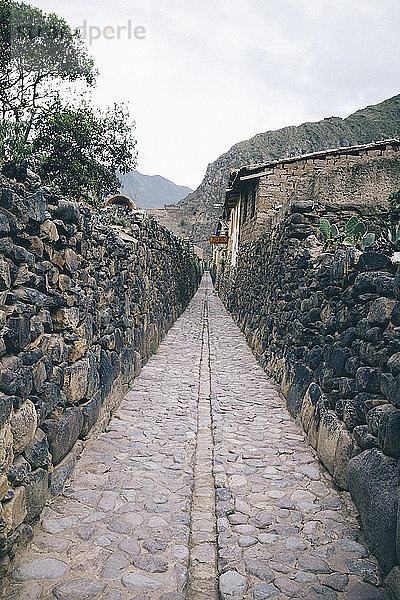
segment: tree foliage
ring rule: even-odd
[[[26,132],[27,137],[33,125],[41,116],[43,112],[47,112],[58,96],[60,84],[81,81],[88,85],[94,85],[96,73],[93,61],[88,55],[85,47],[77,31],[73,32],[63,19],[54,14],[45,14],[39,9],[24,3],[2,0],[0,12],[0,47],[3,58],[0,76],[0,100],[3,120],[26,121],[28,125]]]
[[[49,117],[40,124],[33,145],[35,153],[40,157],[40,165],[37,171],[47,181],[56,183],[64,193],[68,193],[72,195],[99,198],[103,195],[117,191],[121,185],[116,176],[116,171],[126,172],[134,167],[136,155],[136,143],[133,137],[133,128],[130,124],[128,112],[125,107],[116,105],[104,112],[94,109],[86,103],[77,108],[72,105],[63,106],[59,101]]]
[[[26,137],[27,123],[22,121],[20,122],[15,122],[6,120],[2,120],[0,123],[0,164],[6,162],[13,161],[18,164],[26,162],[33,156],[33,148],[32,144],[26,141]]]
[[[39,9],[20,1],[0,0],[0,163],[11,161],[17,164],[26,162],[47,181],[57,183],[64,192],[78,197],[85,196],[100,197],[110,192],[117,191],[120,186],[115,171],[126,172],[135,166],[136,152],[133,130],[126,107],[116,105],[104,112],[95,109],[78,93],[93,86],[97,73],[78,32],[72,31],[66,22],[55,14],[45,14]],[[71,94],[71,85],[75,93]]]

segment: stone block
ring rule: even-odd
[[[392,272],[392,264],[388,256],[377,252],[365,252],[361,255],[357,264],[357,269],[360,271],[385,271]]]
[[[28,474],[24,481],[24,485],[26,498],[26,504],[27,514],[25,519],[27,523],[32,523],[38,518],[46,503],[49,491],[48,488],[48,471],[43,469],[38,469],[35,471]]]
[[[12,218],[4,212],[0,210],[0,234],[3,235],[7,235],[14,226],[16,224],[13,218]]]
[[[79,599],[99,598],[106,587],[105,583],[88,579],[80,578],[82,579],[75,579],[57,584],[52,590],[53,596],[58,600],[71,600],[81,598]],[[113,600],[117,600],[122,597],[118,590],[116,595],[112,591],[103,598]],[[140,598],[140,596],[136,596],[136,598]]]
[[[37,415],[35,407],[32,401],[28,399],[24,403],[19,410],[14,413],[11,418],[11,429],[13,437],[13,449],[14,455],[16,455],[23,452],[33,438],[37,427]]]
[[[13,490],[13,497],[9,500],[2,503],[3,509],[3,516],[7,522],[7,533],[19,526],[24,520],[27,514],[26,505],[26,501],[25,490],[22,486]]]
[[[313,381],[309,386],[304,396],[300,413],[300,417],[304,430],[308,433],[313,418],[315,413],[315,408],[318,401],[322,397],[322,392],[319,386]]]
[[[45,359],[41,359],[36,365],[33,370],[32,373],[33,388],[36,393],[40,392],[41,388],[47,377],[45,365]]]
[[[40,393],[38,395],[40,399],[42,404],[40,409],[38,405],[37,411],[40,415],[39,419],[40,423],[59,405],[63,403],[62,400],[62,393],[60,388],[54,383],[49,382],[45,382],[42,386]]]
[[[18,316],[13,316],[8,319],[4,334],[4,338],[7,350],[11,353],[17,353],[24,349],[30,341],[30,318],[26,315],[16,315]]]
[[[85,397],[90,400],[99,390],[100,386],[100,377],[99,372],[97,366],[97,360],[95,355],[93,352],[89,352],[87,356],[88,364],[87,387]]]
[[[353,500],[359,512],[366,540],[386,574],[397,564],[396,551],[396,539],[399,481],[398,462],[395,458],[386,457],[379,449],[373,449],[362,452],[349,461],[348,475],[349,489]]]
[[[76,362],[72,365],[66,368],[64,372],[64,383],[63,390],[69,403],[73,404],[85,397],[87,387],[89,363],[87,359],[83,359]]]
[[[79,436],[81,432],[83,424],[83,419],[81,411],[78,407],[72,407],[64,412],[59,420],[54,419],[50,419],[43,422],[42,427],[46,434],[48,439],[50,452],[52,456],[54,465],[59,463],[62,459],[72,448]]]
[[[80,220],[80,212],[79,208],[77,204],[73,202],[65,200],[60,200],[57,207],[53,208],[53,217],[62,221],[68,224],[79,224]]]
[[[353,437],[350,432],[345,429],[342,429],[339,434],[334,460],[334,465],[333,476],[335,481],[340,488],[349,491],[348,476],[348,466],[349,462],[354,456],[360,452],[360,450],[357,446]]]
[[[319,364],[323,363],[323,351],[322,347],[318,346],[314,346],[308,353],[306,357],[306,361],[308,366],[313,370],[317,368]]]
[[[398,600],[400,597],[400,566],[394,566],[386,577],[384,581],[391,600]]]
[[[13,407],[12,398],[8,396],[2,395],[0,395],[0,427],[2,427],[6,422],[9,418]]]
[[[100,376],[100,380],[101,392],[103,400],[111,393],[114,379],[114,370],[109,356],[105,350],[101,350],[100,361],[100,368],[99,372]]]
[[[2,258],[0,258],[0,291],[6,290],[10,288],[11,284],[10,269],[10,265],[8,261]]]
[[[310,383],[311,379],[310,371],[302,364],[299,364],[294,367],[294,376],[287,395],[287,408],[292,417],[296,417],[300,413],[304,396]]]
[[[386,327],[390,320],[395,301],[386,297],[380,297],[373,301],[370,307],[368,314],[368,320],[371,326],[377,326]]]
[[[329,366],[333,368],[334,375],[339,376],[345,376],[345,365],[346,361],[350,358],[351,354],[350,350],[348,348],[334,347],[332,353]]]
[[[394,377],[398,376],[400,373],[400,352],[393,354],[389,359],[387,363],[387,367]]]
[[[16,396],[20,397],[25,401],[31,393],[33,386],[32,376],[32,372],[30,367],[23,367],[18,370],[17,375],[17,379]]]
[[[43,352],[49,356],[54,364],[59,364],[63,362],[66,358],[68,353],[68,349],[61,335],[57,335],[53,334],[52,335],[46,334],[43,338],[41,342],[41,348]]]
[[[398,408],[400,408],[400,375],[395,377],[390,373],[382,373],[380,380],[380,390],[387,400]]]
[[[335,457],[339,441],[344,425],[332,411],[327,411],[322,417],[320,422],[317,446],[317,452],[320,459],[329,472],[333,475],[334,471]]]
[[[35,431],[35,436],[25,449],[24,452],[24,456],[31,466],[32,470],[36,470],[40,467],[47,468],[51,461],[51,457],[49,454],[49,447],[47,438],[44,432],[39,428]]]
[[[135,375],[135,350],[132,348],[124,348],[121,354],[121,369],[122,383],[127,384],[132,381]]]
[[[378,447],[378,441],[376,437],[369,433],[367,425],[361,425],[355,427],[353,431],[354,440],[359,447],[363,450],[370,449]]]
[[[62,461],[53,468],[51,479],[51,485],[50,490],[52,495],[57,495],[62,493],[66,482],[71,476],[78,460],[83,450],[83,442],[78,440],[71,451],[66,455]]]
[[[246,577],[236,571],[230,570],[222,574],[219,578],[219,589],[221,596],[224,600],[233,599],[238,599],[243,598],[248,586],[248,582]]]
[[[9,489],[9,484],[7,476],[3,474],[0,474],[0,501],[2,501],[7,493]]]
[[[360,367],[356,373],[356,386],[359,391],[364,391],[372,393],[380,391],[380,370],[372,367]]]
[[[40,237],[44,239],[49,241],[54,242],[58,241],[59,237],[58,233],[57,228],[54,222],[50,220],[45,220],[40,226]]]
[[[400,303],[398,300],[394,305],[391,316],[391,321],[394,326],[400,326]]]
[[[387,287],[387,286],[392,284],[393,278],[389,276],[388,272],[380,271],[375,271],[371,272],[366,272],[359,274],[356,278],[354,284],[354,290],[360,294],[371,293],[377,293],[377,288]]]
[[[299,213],[305,213],[312,212],[314,208],[314,202],[311,200],[300,200],[291,204],[290,209],[291,212],[294,213],[298,212]]]
[[[72,276],[78,270],[79,266],[79,260],[77,254],[70,248],[66,248],[64,255],[65,266],[71,275]]]
[[[377,438],[380,427],[381,421],[386,413],[391,413],[393,408],[392,404],[386,403],[374,407],[367,412],[366,416],[366,420],[368,427],[370,433]]]
[[[13,461],[14,456],[13,451],[13,438],[11,430],[11,416],[6,422],[0,429],[0,460],[1,470],[7,472]]]
[[[102,403],[102,396],[99,390],[92,399],[86,403],[81,405],[80,406],[83,418],[83,425],[81,433],[81,437],[86,437],[93,426],[97,421]]]
[[[45,220],[46,210],[46,200],[43,195],[43,191],[40,189],[35,192],[35,193],[24,198],[20,200],[19,207],[21,214],[26,214],[29,219],[36,222],[41,223]]]
[[[19,455],[14,461],[12,465],[9,469],[7,475],[9,480],[15,488],[19,485],[23,484],[26,478],[31,471],[31,466],[22,455]]]
[[[383,412],[379,421],[377,433],[378,441],[380,447],[386,455],[392,456],[396,458],[400,458],[400,410],[399,410],[392,406]]]
[[[62,331],[66,329],[72,329],[76,328],[79,322],[79,309],[75,307],[66,308],[64,307],[58,310],[52,317],[55,332],[56,331]]]

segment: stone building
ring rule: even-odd
[[[232,171],[225,197],[222,219],[218,227],[217,236],[223,228],[228,234],[228,245],[214,250],[214,263],[218,264],[224,255],[229,255],[229,265],[235,266],[239,244],[250,242],[267,232],[271,232],[282,219],[292,204],[307,203],[314,207],[317,216],[330,216],[343,220],[354,214],[363,215],[373,220],[383,210],[388,194],[399,187],[399,174],[400,140],[390,139],[369,144],[333,149],[261,164],[246,166]]]

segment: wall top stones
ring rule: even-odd
[[[361,155],[374,156],[372,157],[380,156],[385,152],[391,153],[400,149],[400,140],[394,138],[366,144],[353,146],[347,146],[300,155],[252,165],[244,166],[239,169],[232,169],[227,191],[233,190],[234,186],[238,179],[243,181],[252,178],[258,178],[262,176],[267,176],[273,173],[275,168],[288,169],[293,170],[293,163],[301,163],[316,166],[321,166],[326,164],[326,160],[332,157],[340,157],[341,162],[346,162],[353,157],[358,157]]]

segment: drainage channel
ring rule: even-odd
[[[202,342],[200,359],[197,413],[197,436],[194,467],[194,483],[191,512],[191,531],[188,599],[193,600],[218,600],[217,570],[216,520],[215,509],[215,490],[213,468],[213,454],[214,448],[211,403],[211,378],[209,332],[208,307],[208,291],[206,288],[204,298],[202,316]]]

